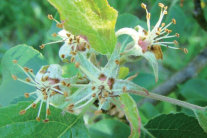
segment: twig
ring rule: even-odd
[[[194,110],[203,110],[203,112],[206,108],[207,107],[203,107],[188,103],[188,102],[181,101],[176,99],[164,96],[149,92],[149,94],[145,94],[147,93],[143,91],[139,91],[129,90],[127,92],[142,96],[157,100],[160,100],[161,101],[170,103],[176,105],[189,109]]]
[[[197,21],[201,27],[202,28],[206,31],[207,31],[207,21],[205,19],[204,13],[202,8],[201,7],[201,1],[199,0],[194,0],[194,14],[193,12],[194,16],[194,17]]]
[[[177,85],[183,83],[196,75],[207,65],[207,48],[205,48],[202,52],[195,57],[184,69],[176,73],[168,80],[153,90],[152,92],[162,95],[167,95],[175,89],[177,88]],[[139,103],[138,102],[138,106],[142,105],[145,102],[155,104],[159,103],[158,102],[158,101],[151,99],[146,99],[146,98]]]

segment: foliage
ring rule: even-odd
[[[179,0],[171,1],[158,0],[154,1],[120,0],[93,0],[61,0],[37,1],[31,0],[20,3],[13,1],[0,1],[0,10],[2,14],[0,16],[0,57],[1,61],[0,70],[1,74],[0,79],[1,83],[0,90],[0,107],[0,133],[2,137],[29,137],[27,136],[39,137],[108,137],[118,138],[133,137],[206,137],[207,126],[206,122],[207,118],[206,109],[200,106],[206,106],[206,90],[207,68],[205,68],[194,77],[183,84],[178,84],[178,87],[168,97],[180,100],[186,101],[199,106],[199,109],[195,108],[191,110],[169,104],[170,103],[161,102],[156,105],[149,103],[145,103],[140,106],[136,106],[142,102],[143,96],[150,96],[149,91],[169,79],[171,75],[180,70],[190,62],[200,51],[204,49],[207,43],[206,34],[198,24],[190,13],[192,13],[194,6],[192,1],[185,1],[182,7]],[[184,48],[188,48],[187,56],[180,51],[162,48],[164,58],[158,62],[153,55],[144,58],[134,56],[124,57],[115,50],[120,48],[120,53],[131,46],[134,39],[129,35],[116,36],[115,32],[125,27],[134,28],[138,25],[147,30],[146,18],[145,11],[139,6],[142,2],[146,2],[147,8],[151,14],[151,27],[155,25],[159,17],[158,3],[161,2],[168,6],[168,15],[162,20],[167,24],[172,18],[176,18],[176,25],[168,27],[175,33],[179,33],[181,38],[176,38],[179,43],[178,47]],[[51,99],[49,122],[45,123],[41,121],[39,122],[35,120],[38,110],[29,108],[24,116],[18,113],[33,102],[37,96],[32,96],[27,99],[23,96],[25,92],[33,92],[38,87],[32,87],[12,79],[12,74],[23,80],[26,76],[21,69],[14,65],[13,60],[17,60],[21,66],[33,69],[34,74],[38,73],[41,67],[48,64],[60,64],[63,70],[61,78],[70,78],[64,82],[71,85],[69,93],[69,98],[66,97],[65,103],[57,106],[55,102],[62,98]],[[60,15],[60,20],[57,24],[63,24],[65,30],[74,35],[74,37],[80,35],[81,41],[90,44],[90,48],[83,52],[78,50],[78,54],[66,57],[68,62],[74,57],[76,62],[68,64],[62,57],[58,58],[59,46],[46,46],[44,50],[39,52],[33,48],[39,49],[38,46],[49,41],[61,41],[65,44],[60,48],[63,48],[69,41],[59,37],[53,37],[50,35],[61,30],[63,28],[57,28],[55,21]],[[118,95],[113,95],[108,102],[102,106],[101,102],[102,98],[93,99],[92,92],[98,95],[98,91],[91,91],[91,85],[99,86],[99,72],[104,73],[103,82],[110,86],[110,81],[106,82],[104,77],[111,78],[115,78],[116,86],[111,90],[117,90]],[[39,118],[44,119],[48,112],[47,104],[44,104]],[[207,17],[206,0],[201,0],[205,16]],[[55,20],[50,22],[46,17],[48,13],[54,15]],[[129,95],[127,90],[139,90],[140,94],[134,93]],[[159,79],[157,83],[154,80],[154,73],[156,78],[159,73]],[[60,87],[61,92],[65,92],[69,89]],[[13,46],[19,43],[25,43],[29,45],[24,44]],[[150,66],[153,67],[154,72],[153,74]],[[73,105],[77,111],[73,112]],[[99,115],[101,109],[104,114]],[[82,106],[87,103],[91,106]],[[91,100],[87,101],[87,95]],[[40,106],[41,102],[35,105]],[[82,111],[79,107],[84,107]],[[81,82],[84,86],[79,85]],[[71,47],[70,51],[74,51]],[[75,101],[76,105],[72,104]]]

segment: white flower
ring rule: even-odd
[[[89,84],[76,84],[78,85],[74,86],[79,88],[74,94],[69,97],[68,96],[69,103],[65,103],[69,105],[67,109],[68,110],[72,112],[75,110],[80,109],[86,106],[90,103],[92,103],[96,100],[98,100],[98,113],[102,109],[106,110],[109,109],[110,105],[114,98],[119,97],[119,95],[126,91],[127,90],[136,90],[143,91],[147,92],[147,90],[131,82],[132,81],[118,79],[119,67],[119,60],[120,56],[119,49],[116,48],[105,66],[105,67],[100,69],[93,65],[83,54],[79,53],[77,55],[76,60],[76,64],[79,69],[86,75],[89,80]]]
[[[132,55],[135,56],[142,56],[146,58],[152,65],[154,70],[155,77],[157,82],[158,78],[158,64],[156,60],[157,59],[162,59],[163,57],[162,51],[160,47],[161,46],[168,47],[166,48],[178,49],[182,50],[186,53],[187,53],[187,49],[186,48],[182,49],[176,47],[168,46],[172,44],[177,44],[177,41],[174,40],[173,42],[167,41],[163,41],[169,38],[178,37],[179,37],[179,34],[177,33],[173,35],[169,35],[172,31],[168,29],[167,28],[172,24],[176,24],[176,20],[174,19],[167,25],[164,24],[166,23],[162,23],[163,18],[167,13],[167,6],[165,6],[161,3],[157,4],[161,7],[161,11],[160,16],[157,22],[153,28],[151,28],[150,22],[150,18],[151,14],[148,11],[145,4],[142,3],[140,6],[146,10],[147,26],[148,30],[146,31],[143,27],[139,26],[139,25],[134,28],[136,29],[128,28],[123,28],[117,31],[116,34],[117,37],[121,35],[126,34],[132,37],[133,41],[134,42],[129,43],[123,53],[123,55],[128,56]]]
[[[12,61],[24,72],[27,77],[25,80],[19,78],[13,75],[12,76],[14,80],[18,80],[22,82],[31,86],[35,87],[37,89],[33,92],[29,93],[25,93],[25,97],[27,98],[30,96],[35,96],[36,98],[34,102],[30,105],[21,111],[20,110],[20,114],[25,114],[27,110],[31,108],[31,107],[35,108],[38,103],[40,102],[39,110],[36,119],[38,121],[40,121],[40,115],[42,107],[43,102],[46,102],[46,118],[44,121],[46,122],[48,121],[48,117],[47,116],[51,114],[50,113],[49,105],[55,105],[62,104],[69,93],[69,91],[65,92],[62,91],[66,89],[64,87],[63,89],[62,82],[63,78],[62,77],[62,71],[60,66],[56,64],[49,65],[41,67],[41,68],[37,73],[36,75],[34,74],[32,69],[30,69],[27,67],[23,67],[18,64],[16,60]]]

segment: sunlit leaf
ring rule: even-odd
[[[116,39],[114,30],[117,17],[117,11],[111,7],[109,5],[107,1],[108,0],[92,0],[94,1],[88,0],[49,0],[49,1],[58,11],[60,15],[62,21],[64,21],[64,27],[67,31],[71,32],[76,35],[83,35],[87,37],[89,41],[89,42],[94,49],[103,54],[112,53],[113,50],[116,44]]]

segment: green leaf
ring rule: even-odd
[[[200,125],[207,134],[207,110],[203,111],[199,110],[194,110],[194,113]]]
[[[76,35],[82,35],[86,36],[89,41],[89,42],[94,49],[99,52],[103,54],[105,54],[112,53],[116,43],[115,31],[114,31],[117,18],[117,11],[111,7],[109,5],[107,1],[108,0],[54,0],[49,0],[49,1],[58,11],[60,15],[62,21],[64,21],[64,29]]]
[[[199,125],[196,119],[190,116],[188,116],[182,113],[178,113],[176,114],[171,114],[165,115],[163,114],[149,121],[145,126],[146,129],[150,132],[156,137],[161,138],[182,138],[190,138],[188,137],[197,138],[202,138],[207,137],[207,135],[202,129]]]
[[[125,93],[121,95],[120,96],[120,100],[123,105],[123,110],[128,121],[129,121],[131,130],[131,133],[129,137],[132,138],[136,138],[140,137],[140,130],[141,132],[140,128],[141,126],[140,122],[139,118],[140,119],[136,103],[135,102],[131,96],[129,94]]]
[[[120,79],[124,79],[129,73],[129,68],[127,67],[120,67],[119,75],[118,78]]]
[[[84,125],[83,121],[80,116],[76,116],[68,113],[63,114],[62,110],[55,108],[51,106],[50,108],[51,110],[51,114],[49,117],[50,121],[47,123],[39,122],[35,120],[38,110],[36,109],[31,109],[27,111],[25,115],[19,115],[19,111],[23,109],[28,106],[32,102],[22,102],[20,103],[15,105],[11,105],[7,107],[1,108],[0,109],[0,131],[1,137],[33,137],[76,137],[85,138],[89,137],[88,134],[87,130]],[[41,111],[41,115],[44,119],[45,112],[46,111],[42,112]]]
[[[207,92],[206,94],[207,86],[207,80],[203,79],[192,79],[188,81],[183,85],[179,86],[180,92],[187,100],[188,101],[192,103],[199,104],[201,104],[206,105],[207,99]]]
[[[8,50],[3,57],[2,62],[3,71],[2,69],[3,79],[3,81],[0,87],[0,104],[4,105],[8,105],[13,99],[22,96],[26,92],[34,90],[35,89],[18,81],[14,81],[11,77],[11,74],[14,74],[21,78],[24,76],[24,73],[18,68],[13,64],[12,60],[18,60],[18,63],[23,66],[28,66],[26,67],[32,68],[36,73],[40,68],[41,66],[46,64],[46,62],[41,54],[36,50],[29,46],[25,45],[18,45]]]
[[[130,133],[130,129],[127,125],[122,122],[118,121],[120,120],[110,119],[106,119],[102,120],[90,126],[89,129],[90,136],[93,138],[107,138],[105,137],[110,138],[126,138],[128,137]]]

